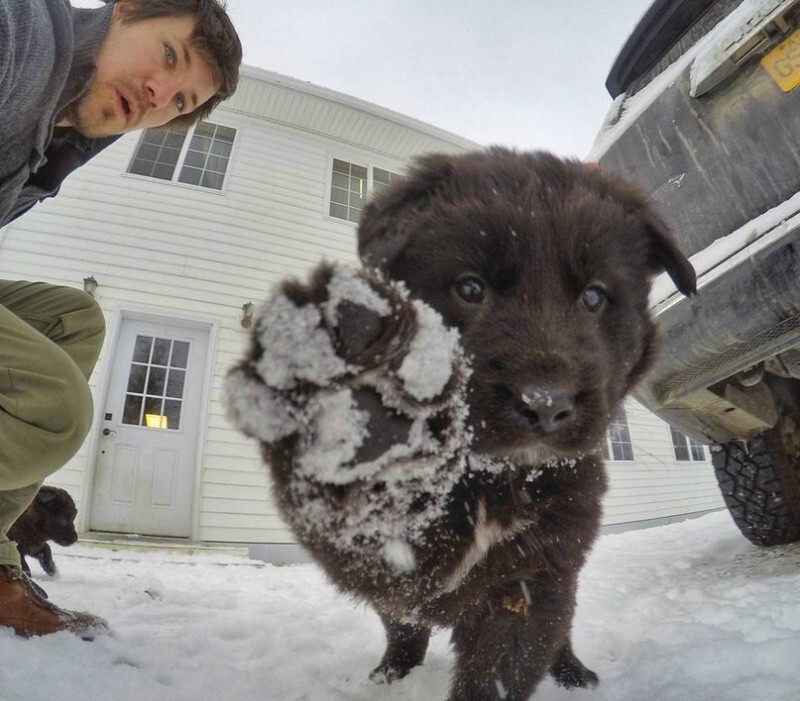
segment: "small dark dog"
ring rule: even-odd
[[[548,672],[564,687],[594,687],[598,677],[574,655],[570,640],[579,572],[599,529],[606,478],[598,450],[613,413],[654,360],[658,332],[648,312],[649,277],[664,269],[684,294],[695,292],[695,272],[641,191],[586,165],[549,156],[493,149],[457,157],[434,155],[421,159],[411,173],[367,207],[359,228],[359,253],[370,270],[344,274],[332,266],[320,266],[306,283],[288,281],[260,313],[249,355],[229,376],[226,387],[233,418],[242,431],[259,439],[271,468],[276,502],[299,541],[308,548],[337,587],[370,603],[383,619],[389,645],[372,679],[392,682],[423,661],[432,626],[450,627],[457,658],[450,701],[524,701]]]
[[[45,573],[53,577],[57,572],[57,568],[53,559],[51,549],[47,541],[51,540],[62,546],[74,545],[78,538],[74,523],[77,512],[73,499],[64,489],[48,486],[42,486],[34,500],[9,530],[8,535],[9,539],[16,542],[20,556],[22,568],[26,574],[30,574],[30,569],[25,556],[34,557],[40,564]]]

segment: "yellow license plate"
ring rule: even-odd
[[[761,64],[773,79],[784,92],[788,92],[800,84],[800,30],[797,30],[785,40],[764,56],[761,60]]]

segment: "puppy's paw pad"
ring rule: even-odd
[[[597,687],[599,683],[599,678],[597,674],[588,668],[581,666],[581,668],[562,669],[553,673],[554,680],[560,686],[567,689],[582,688],[589,689],[593,689]]]
[[[389,684],[402,678],[408,674],[409,670],[383,664],[381,664],[369,674],[369,679],[376,684]]]

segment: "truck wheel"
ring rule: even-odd
[[[800,540],[800,458],[795,449],[788,454],[779,430],[775,428],[765,432],[744,443],[732,442],[712,448],[712,462],[724,500],[736,524],[747,539],[758,546],[769,546],[783,544]]]

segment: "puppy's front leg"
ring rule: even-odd
[[[382,614],[381,618],[385,628],[387,639],[387,648],[379,665],[370,675],[371,680],[381,683],[390,683],[405,676],[416,666],[421,664],[425,656],[431,632],[431,628],[407,623],[401,623]]]
[[[57,574],[57,568],[53,559],[51,548],[47,542],[32,556],[37,559],[45,573],[50,576]]]
[[[574,609],[574,583],[543,576],[522,581],[513,581],[491,591],[486,599],[467,611],[454,628],[452,640],[457,656],[457,663],[449,701],[526,701],[541,680],[550,670],[569,635]]]

